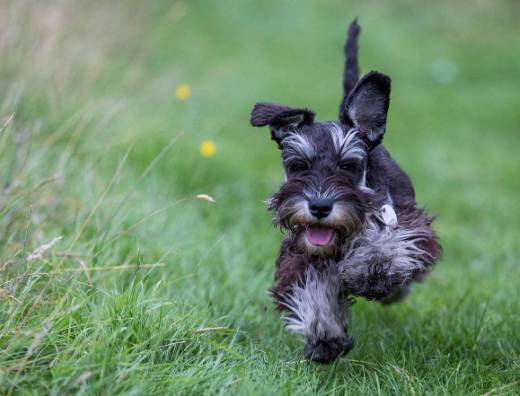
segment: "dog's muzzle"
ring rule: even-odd
[[[314,246],[320,247],[329,245],[333,241],[335,233],[335,229],[326,223],[326,220],[333,210],[334,202],[332,199],[315,198],[308,201],[308,208],[310,213],[318,223],[314,223],[308,224],[305,230],[305,237],[308,243]]]
[[[305,232],[305,236],[308,242],[315,246],[325,246],[329,244],[333,240],[335,232],[334,228],[320,225],[321,224],[313,224],[307,226]]]
[[[310,213],[318,219],[324,218],[328,216],[331,212],[333,208],[334,201],[330,199],[323,199],[317,198],[319,199],[311,199],[308,204]]]

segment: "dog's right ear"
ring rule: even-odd
[[[293,108],[282,105],[270,103],[257,103],[252,110],[250,121],[252,126],[259,127],[269,125],[271,132],[271,136],[272,140],[276,141],[280,149],[282,141],[288,134],[301,125],[312,124],[314,120],[315,113],[308,109],[300,108]]]

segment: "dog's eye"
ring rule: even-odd
[[[309,167],[307,163],[303,161],[293,161],[288,164],[288,170],[291,172],[299,172],[304,171],[309,169]]]
[[[352,161],[341,161],[338,166],[339,166],[340,169],[345,171],[354,172],[357,170],[357,163]]]

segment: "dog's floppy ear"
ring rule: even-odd
[[[376,146],[382,141],[386,126],[387,114],[390,98],[391,80],[387,75],[377,72],[371,71],[360,79],[347,98],[341,119],[347,124],[347,127],[356,127],[363,134],[363,138],[371,148]]]
[[[252,126],[259,127],[269,125],[271,132],[271,138],[278,143],[279,148],[281,148],[281,142],[291,131],[300,126],[306,124],[313,124],[315,113],[308,109],[302,108],[294,108],[282,105],[270,103],[257,103],[252,110],[250,121]]]

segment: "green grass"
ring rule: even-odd
[[[520,263],[519,92],[520,7],[513,0],[496,3],[449,1],[346,4],[342,1],[180,2],[45,2],[12,0],[0,6],[0,394],[158,394],[437,394],[520,394],[520,376]],[[420,203],[439,216],[436,225],[446,253],[434,272],[403,304],[387,307],[361,300],[354,306],[352,333],[357,342],[355,350],[329,367],[303,361],[301,340],[285,332],[266,291],[271,285],[280,233],[272,227],[263,201],[282,181],[277,149],[268,139],[268,130],[252,130],[247,119],[254,101],[267,100],[313,108],[321,119],[335,118],[340,95],[341,49],[347,24],[356,15],[362,24],[361,59],[363,70],[377,69],[392,75],[394,85],[386,145],[414,180]],[[199,155],[199,144],[208,138],[217,144],[217,154],[209,158]],[[175,98],[175,86],[190,83],[193,92],[186,102]],[[32,261],[27,259],[37,248],[60,236],[53,247]],[[193,197],[203,192],[216,199],[215,205]],[[103,269],[85,274],[83,267]]]

